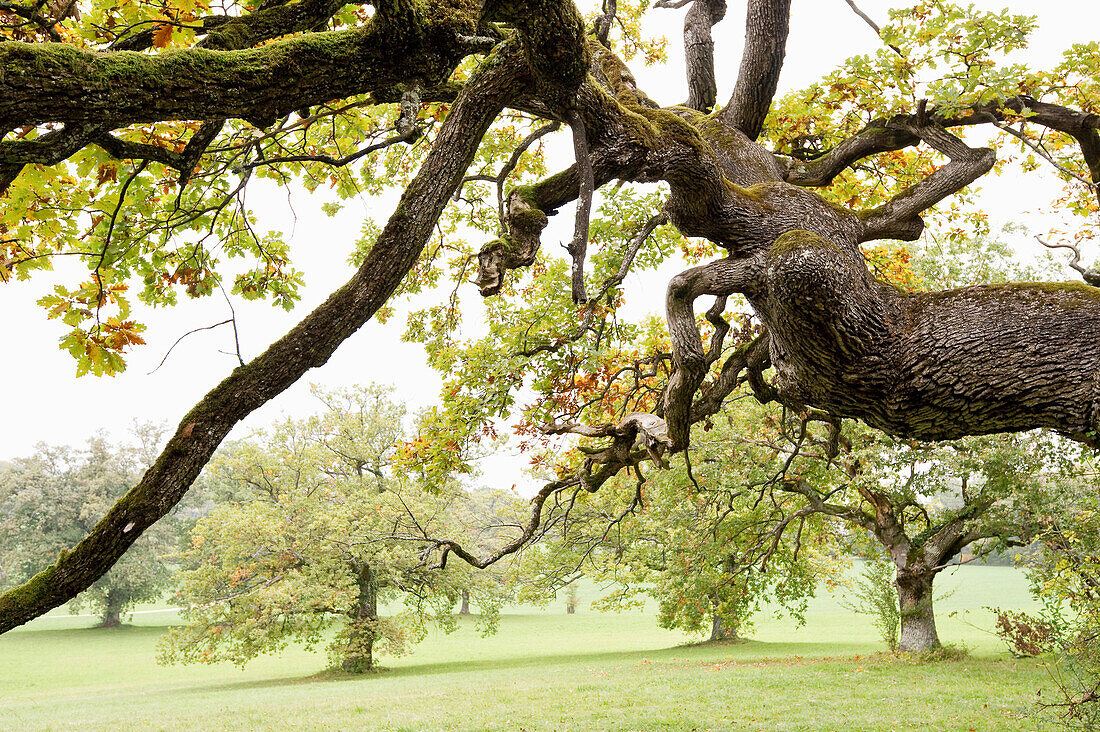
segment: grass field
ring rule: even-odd
[[[967,567],[942,577],[941,588],[953,593],[938,604],[941,639],[971,649],[963,660],[918,663],[885,655],[867,618],[851,614],[827,595],[813,601],[805,627],[767,616],[758,617],[752,641],[729,645],[691,644],[691,638],[657,628],[650,613],[564,615],[560,601],[543,610],[519,608],[503,617],[499,634],[483,640],[466,621],[453,635],[433,634],[409,657],[383,659],[386,671],[359,678],[324,670],[324,655],[291,648],[278,656],[261,658],[241,671],[232,665],[161,667],[154,662],[154,646],[174,612],[135,614],[132,625],[118,630],[89,630],[93,619],[57,616],[43,619],[0,637],[0,729],[122,729],[624,730],[1035,730],[1043,728],[1031,707],[1048,674],[1039,661],[1011,659],[988,630],[989,620],[982,606],[1031,607],[1022,575],[1009,568]]]

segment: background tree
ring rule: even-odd
[[[449,631],[456,625],[451,611],[462,592],[470,591],[482,609],[480,620],[486,632],[494,628],[500,594],[489,574],[472,575],[458,566],[439,572],[428,568],[415,543],[431,532],[460,530],[452,515],[467,496],[453,484],[422,487],[393,472],[390,461],[402,437],[404,409],[390,402],[385,392],[374,387],[346,392],[316,392],[327,408],[319,417],[284,423],[259,440],[238,443],[211,464],[215,482],[230,486],[234,500],[219,505],[193,529],[183,579],[186,626],[173,627],[163,640],[161,659],[168,662],[211,662],[229,660],[242,664],[260,654],[278,650],[293,640],[313,646],[335,625],[336,633],[329,641],[330,656],[345,672],[360,673],[373,669],[377,652],[404,653],[425,634],[426,623],[433,620]]]
[[[467,384],[451,391],[424,454],[441,472],[462,464],[461,449],[514,410],[525,383],[541,384],[521,418],[530,433],[586,435],[595,453],[562,461],[534,502],[532,521],[500,552],[477,558],[454,540],[435,542],[442,565],[452,553],[481,567],[538,536],[541,510],[551,494],[599,486],[619,471],[687,449],[691,425],[709,418],[742,384],[798,413],[857,419],[891,434],[932,440],[1044,427],[1096,444],[1100,303],[1093,288],[1079,283],[989,286],[913,294],[879,281],[867,261],[884,240],[914,240],[937,217],[955,228],[979,226],[980,214],[952,222],[949,201],[996,165],[995,151],[965,143],[966,130],[982,126],[1067,181],[1066,209],[1093,215],[1100,176],[1095,44],[1077,45],[1051,70],[1025,68],[1005,58],[1026,45],[1032,19],[926,0],[893,11],[880,28],[881,51],[850,60],[813,87],[774,100],[787,44],[790,0],[746,0],[746,42],[736,82],[720,107],[710,44],[726,2],[695,2],[686,14],[688,106],[661,107],[640,90],[623,62],[633,53],[660,54],[636,32],[643,3],[604,2],[589,24],[571,1],[377,0],[370,8],[304,0],[221,11],[203,4],[155,6],[100,0],[58,25],[35,5],[5,4],[0,83],[0,239],[4,274],[23,278],[58,256],[76,256],[88,273],[43,298],[47,311],[73,328],[63,342],[82,370],[103,374],[122,367],[121,353],[142,340],[126,299],[131,282],[148,303],[170,302],[178,289],[201,296],[225,284],[239,295],[292,303],[298,278],[278,235],[258,237],[238,194],[252,177],[327,183],[343,196],[394,181],[405,189],[388,223],[363,237],[361,266],[351,280],[265,353],[234,371],[185,416],[160,459],[90,535],[27,585],[0,596],[1,632],[83,591],[182,496],[233,425],[328,357],[399,290],[415,292],[450,275],[463,280],[477,255],[479,289],[501,300],[490,306],[488,345],[456,344],[457,298],[420,314],[439,356]],[[672,279],[666,299],[667,331],[630,354],[619,327],[623,277],[666,258],[642,251],[653,228],[667,219],[683,234],[703,239],[684,248],[691,267]],[[592,235],[593,191],[615,181],[665,184],[623,237]],[[517,173],[544,127],[569,126],[577,164],[529,186]],[[574,199],[579,212],[566,263],[538,251],[548,217]],[[723,313],[737,295],[745,296],[761,327],[755,339],[734,346]],[[467,222],[497,236],[476,251],[450,232]],[[706,349],[693,306],[702,296],[714,296]],[[248,257],[243,273],[216,260]]]
[[[779,494],[763,500],[755,487],[771,478],[772,452],[740,437],[752,423],[738,424],[733,413],[721,415],[706,433],[700,429],[694,439],[691,470],[684,463],[651,476],[643,483],[618,480],[609,483],[595,496],[585,496],[569,509],[569,516],[531,552],[536,575],[553,589],[582,575],[602,587],[615,587],[593,603],[597,608],[611,610],[634,604],[647,595],[657,602],[659,626],[693,633],[708,632],[710,640],[737,640],[751,624],[751,617],[767,604],[800,620],[818,580],[833,582],[839,565],[829,557],[836,549],[823,529],[822,519],[809,513],[792,517],[798,506],[793,498]]]
[[[967,549],[972,558],[1008,546],[1030,544],[1050,496],[1051,486],[1061,473],[1070,469],[1078,452],[1048,434],[1036,432],[970,438],[939,444],[904,441],[866,430],[845,435],[839,439],[849,446],[835,469],[814,468],[828,465],[828,436],[813,437],[810,430],[796,425],[771,444],[792,463],[770,489],[801,496],[807,501],[800,510],[816,512],[838,519],[872,539],[872,554],[882,551],[893,564],[900,617],[900,634],[896,648],[901,651],[924,651],[940,647],[933,609],[933,585],[936,575],[963,560],[961,554]]]
[[[0,466],[0,580],[0,588],[23,583],[88,533],[99,519],[130,487],[147,465],[141,458],[148,457],[149,450],[125,445],[113,445],[104,437],[94,437],[82,448],[40,445],[35,455]],[[109,572],[69,603],[73,613],[85,606],[100,615],[100,628],[120,625],[123,615],[136,604],[156,600],[172,585],[173,569],[169,555],[176,551],[178,536],[189,522],[186,506],[141,538]],[[146,427],[141,436],[155,447],[157,429]]]

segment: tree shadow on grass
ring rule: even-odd
[[[311,684],[339,684],[351,682],[369,683],[373,679],[411,679],[483,672],[500,672],[537,666],[542,669],[583,664],[614,666],[639,666],[651,662],[698,663],[702,666],[733,663],[763,663],[810,658],[842,658],[849,655],[846,648],[838,652],[836,645],[825,643],[772,643],[743,639],[737,643],[699,643],[636,651],[610,651],[522,655],[498,659],[457,660],[421,663],[391,668],[383,666],[366,674],[353,674],[334,669],[328,669],[306,676],[212,684],[208,686],[196,686],[179,690],[188,693],[206,693],[213,689],[224,691],[287,687]]]
[[[391,668],[382,666],[373,671],[362,674],[353,674],[334,669],[328,669],[307,676],[228,683],[223,682],[208,686],[196,686],[182,691],[203,693],[215,688],[219,690],[238,690],[272,688],[320,683],[368,682],[373,679],[410,678],[499,671],[537,666],[544,669],[580,663],[639,663],[644,659],[654,660],[659,656],[667,655],[676,649],[670,648],[647,651],[612,651],[551,655],[535,654],[496,659],[461,660],[434,662]]]

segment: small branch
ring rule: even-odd
[[[34,24],[54,42],[62,42],[62,38],[55,28],[56,23],[63,19],[64,15],[56,20],[41,14],[38,10],[42,7],[42,3],[37,3],[32,7],[6,0],[0,0],[0,11],[10,12]],[[74,6],[75,2],[70,2],[65,9],[66,13]],[[27,24],[20,24],[21,27]]]
[[[855,4],[854,0],[845,0],[854,13],[867,23],[874,31],[876,35],[881,36],[881,28],[865,13]],[[905,56],[898,46],[892,44],[886,44],[900,56],[904,58]]]
[[[1046,241],[1041,237],[1037,235],[1036,240],[1045,247],[1049,249],[1068,249],[1073,253],[1073,257],[1069,264],[1070,267],[1082,275],[1083,279],[1089,284],[1095,287],[1100,287],[1100,271],[1086,268],[1080,265],[1081,252],[1077,246],[1071,243],[1051,244]]]
[[[606,48],[610,49],[609,36],[610,31],[617,17],[617,4],[616,0],[603,0],[602,9],[601,13],[594,22],[594,28],[595,34],[600,43]]]
[[[710,345],[705,356],[708,367],[720,357],[725,337],[730,328],[729,323],[721,316],[726,307],[728,296],[722,295],[715,298],[713,305],[706,312],[705,318],[714,328]]]
[[[566,112],[567,120],[572,130],[579,177],[579,192],[573,240],[567,249],[572,258],[572,296],[574,303],[584,303],[588,301],[584,283],[584,265],[587,249],[594,185],[594,177],[584,123],[576,109],[571,109]]]
[[[240,365],[244,366],[245,362],[242,356],[239,338],[239,333],[235,309],[228,294],[225,290],[221,282],[219,280],[218,285],[230,310],[231,316],[230,320],[232,324],[233,330],[235,349],[235,353]]]
[[[127,192],[130,186],[145,169],[148,164],[149,160],[142,160],[136,168],[122,185],[115,208],[111,215],[107,233],[104,238],[103,246],[99,253],[99,258],[92,273],[97,285],[96,320],[98,329],[99,319],[99,313],[104,303],[104,290],[101,271],[106,259],[120,211],[124,203]]]
[[[412,88],[403,92],[399,105],[400,112],[399,117],[395,125],[395,129],[399,136],[406,138],[410,143],[416,140],[422,133],[417,124],[417,120],[421,103],[421,88],[415,84]]]
[[[1067,168],[1054,159],[1052,155],[1044,148],[1030,140],[1022,130],[1017,130],[1006,124],[992,122],[995,126],[1020,140],[1025,145],[1057,169],[1061,173],[1086,185],[1093,190],[1100,188],[1097,183]]]
[[[181,155],[181,165],[178,182],[181,189],[187,184],[194,172],[196,166],[203,155],[223,128],[226,120],[210,120],[203,123],[197,131],[190,138]]]
[[[414,127],[412,131],[405,134],[398,134],[341,158],[336,158],[326,155],[293,155],[262,159],[245,164],[241,169],[252,169],[261,166],[287,162],[317,162],[326,164],[336,167],[343,167],[377,150],[402,142],[413,143],[421,134],[420,130]]]
[[[523,154],[538,140],[544,136],[560,129],[560,122],[554,121],[530,133],[513,152],[509,159],[495,179],[497,189],[498,211],[502,232],[506,231],[504,201],[504,183],[517,166]]]
[[[612,288],[621,283],[629,272],[632,263],[640,248],[658,226],[665,224],[668,220],[667,215],[662,212],[651,217],[631,240],[619,269],[604,281],[598,294],[589,300],[582,321],[573,331],[550,342],[516,352],[518,356],[530,357],[542,352],[555,352],[565,345],[579,340],[584,334],[592,329],[598,302],[604,298]]]

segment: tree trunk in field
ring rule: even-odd
[[[726,624],[720,616],[716,614],[712,616],[712,627],[709,641],[732,641],[740,639],[737,624]]]
[[[117,592],[108,592],[106,598],[106,604],[103,610],[98,628],[114,628],[121,626],[121,614],[123,607],[123,603]]]
[[[100,623],[96,626],[99,628],[113,628],[121,626],[121,614],[119,610],[108,608],[102,614]]]
[[[369,565],[362,565],[359,569],[357,578],[359,592],[357,605],[349,621],[348,637],[341,669],[349,673],[365,673],[373,670],[373,644],[376,638],[374,625],[377,620],[377,587],[374,575]]]
[[[566,598],[566,610],[567,614],[575,614],[578,600],[578,594],[576,588],[570,585]]]
[[[896,584],[898,591],[901,629],[897,650],[903,652],[935,650],[941,646],[936,629],[933,605],[933,579],[936,573],[926,570],[914,570],[898,569]]]
[[[470,604],[470,596],[468,590],[463,590],[461,594],[461,604],[459,614],[465,616],[471,615]]]

